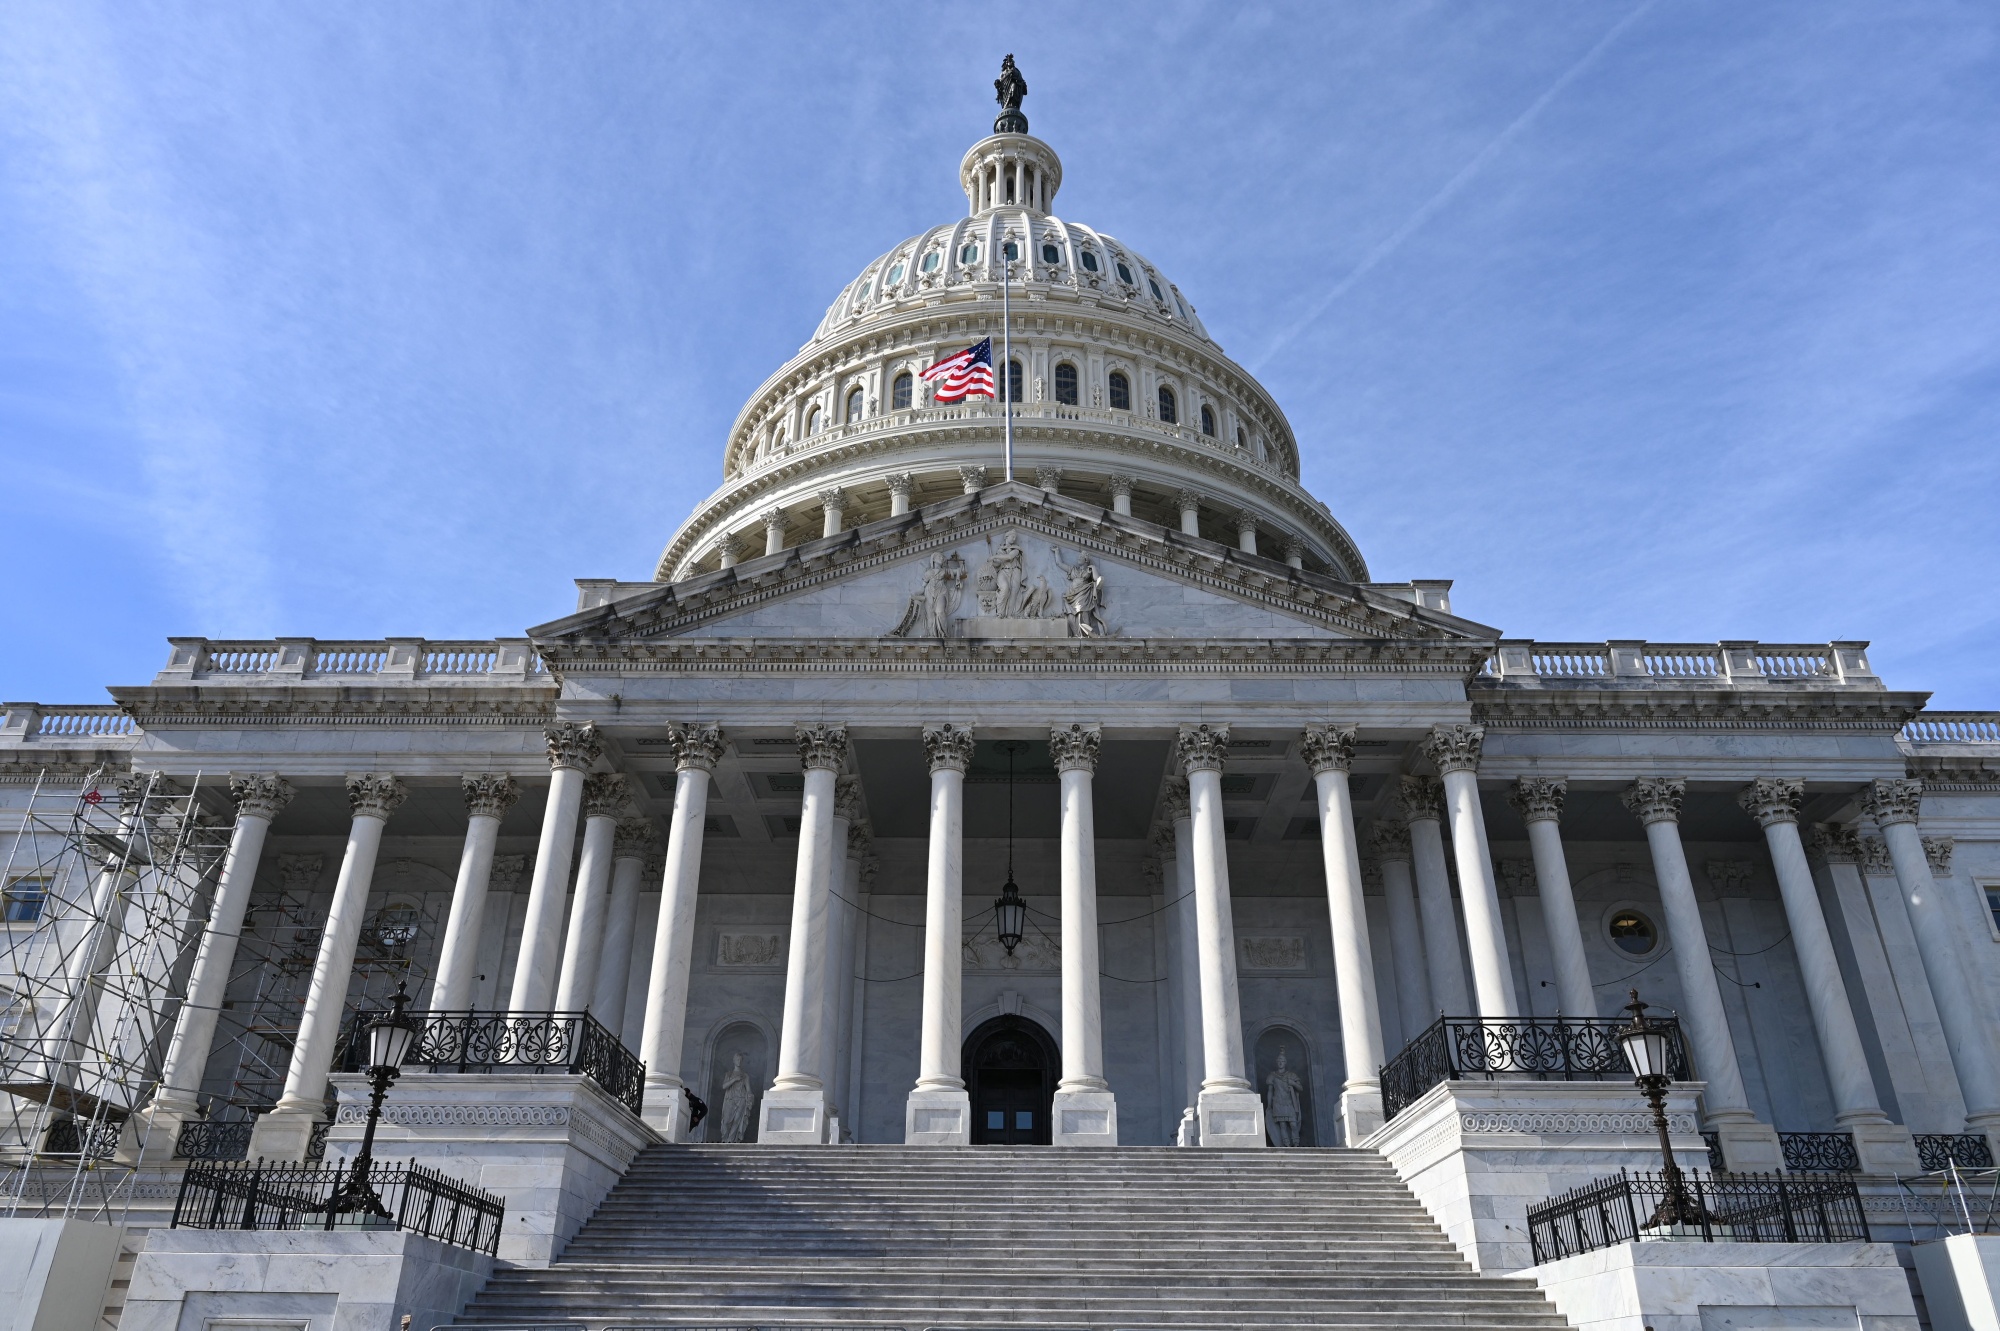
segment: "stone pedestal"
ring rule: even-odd
[[[968,1145],[970,1140],[971,1112],[968,1091],[913,1091],[906,1101],[906,1145]]]
[[[287,1109],[280,1107],[259,1116],[254,1125],[248,1152],[249,1158],[300,1163],[305,1159],[315,1127],[322,1121],[318,1113]],[[365,1102],[367,1093],[364,1089],[360,1094]],[[360,1078],[350,1077],[349,1081],[360,1082]]]
[[[821,1091],[787,1091],[769,1090],[761,1098],[756,1141],[761,1144],[794,1146],[827,1144],[829,1140],[829,1108]]]
[[[1862,1173],[1877,1175],[1917,1174],[1923,1172],[1912,1131],[1903,1125],[1885,1121],[1868,1121],[1846,1125],[1845,1129],[1851,1133]]]
[[[1932,1331],[2000,1331],[2000,1236],[1968,1233],[1911,1246],[1913,1259],[1926,1304]]]
[[[1814,1244],[1652,1241],[1626,1243],[1534,1267],[1522,1274],[1534,1278],[1570,1325],[1580,1331],[1717,1331],[1758,1328],[1857,1328],[1861,1331],[1917,1331],[1919,1324],[1908,1282],[1891,1244],[1854,1242]]]
[[[1200,1146],[1205,1147],[1235,1147],[1260,1148],[1267,1145],[1263,1100],[1253,1091],[1204,1091],[1198,1097],[1197,1116],[1200,1127]]]
[[[1625,1169],[1652,1172],[1662,1168],[1656,1127],[1643,1095],[1629,1083],[1510,1081],[1443,1082],[1358,1144],[1382,1152],[1463,1255],[1483,1274],[1509,1274],[1532,1263],[1526,1223],[1527,1208],[1562,1192]],[[1686,1169],[1707,1168],[1707,1155],[1694,1105],[1701,1083],[1678,1083],[1669,1091],[1667,1109],[1676,1162]]]
[[[378,1162],[410,1160],[505,1198],[507,1212],[498,1254],[504,1262],[544,1267],[554,1260],[643,1148],[661,1139],[633,1113],[584,1075],[495,1072],[482,1074],[405,1073],[387,1096],[373,1149]],[[364,1128],[369,1091],[365,1076],[339,1073],[332,1080],[341,1101],[327,1143],[327,1162],[353,1156]]]
[[[1710,1126],[1717,1135],[1725,1163],[1729,1171],[1739,1173],[1760,1173],[1779,1172],[1785,1168],[1782,1146],[1774,1126],[1746,1118],[1713,1121]]]
[[[683,1085],[679,1081],[654,1083],[649,1077],[643,1096],[641,1117],[664,1141],[676,1143],[688,1140],[690,1114]]]
[[[1053,1144],[1059,1146],[1117,1146],[1118,1140],[1115,1094],[1108,1091],[1057,1091],[1053,1097],[1051,1131]]]

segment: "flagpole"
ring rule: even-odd
[[[1005,458],[1004,479],[1010,483],[1013,479],[1013,440],[1012,423],[1014,403],[1012,395],[1011,363],[1011,325],[1009,308],[1009,294],[1011,282],[1011,261],[1005,252],[1009,243],[1003,240],[1002,247],[1003,269],[1003,335],[1002,398],[1005,405]]]

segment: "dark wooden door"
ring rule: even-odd
[[[1037,1024],[1022,1017],[1004,1016],[982,1024],[965,1043],[963,1061],[973,1113],[971,1140],[975,1144],[1048,1144],[1051,1140],[1049,1119],[1058,1063],[1054,1042]]]

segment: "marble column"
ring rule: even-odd
[[[1192,818],[1188,784],[1184,776],[1171,776],[1165,783],[1164,803],[1170,830],[1169,844],[1163,847],[1163,856],[1171,857],[1178,929],[1177,953],[1181,970],[1185,1110],[1197,1106],[1204,1075],[1204,1025],[1201,1002],[1200,929],[1194,884]]]
[[[1345,1079],[1340,1104],[1344,1143],[1353,1147],[1384,1123],[1384,1114],[1379,1072],[1385,1056],[1349,779],[1356,737],[1355,727],[1313,726],[1302,732],[1301,751],[1315,778],[1343,1045]]]
[[[1678,828],[1678,819],[1685,792],[1684,780],[1648,777],[1636,780],[1620,797],[1645,828],[1681,991],[1680,1023],[1692,1048],[1696,1078],[1705,1083],[1702,1100],[1707,1126],[1720,1134],[1725,1159],[1732,1172],[1762,1172],[1781,1169],[1784,1162],[1774,1129],[1757,1121],[1748,1100]]]
[[[1923,792],[1922,782],[1914,780],[1875,780],[1866,793],[1866,814],[1876,823],[1887,846],[1908,913],[1966,1107],[1966,1131],[1985,1135],[2000,1159],[2000,1076],[1996,1076],[1990,1021],[1975,996],[1979,991],[1964,966],[1957,940],[1957,924],[1945,894],[1947,883],[1933,872],[1917,826]]]
[[[900,516],[909,512],[915,486],[914,476],[910,473],[891,474],[886,480],[891,497],[890,516]]]
[[[230,778],[229,791],[236,808],[236,820],[160,1075],[160,1083],[149,1104],[134,1117],[133,1156],[163,1162],[172,1158],[181,1123],[198,1115],[198,1099],[240,937],[243,920],[271,822],[295,795],[291,784],[274,774]]]
[[[924,727],[922,732],[931,778],[924,945],[919,1077],[906,1102],[906,1144],[969,1144],[971,1110],[960,1067],[962,1013],[963,783],[975,746],[971,727],[946,723]]]
[[[835,1045],[838,1037],[835,1009],[832,1003],[834,977],[842,968],[835,962],[845,912],[841,899],[852,892],[847,876],[852,834],[860,820],[860,781],[856,775],[836,775],[831,833],[831,851],[825,921],[809,962],[808,982],[816,996],[815,1030],[809,1067],[820,1079],[830,1106],[833,1102]]]
[[[429,1006],[433,1012],[466,1010],[472,1006],[478,953],[499,830],[506,812],[517,802],[521,792],[513,777],[503,774],[479,774],[460,777],[468,814],[468,823]]]
[[[1238,546],[1241,551],[1253,554],[1258,553],[1258,518],[1254,512],[1246,509],[1237,511],[1234,518],[1238,537]]]
[[[1783,778],[1758,778],[1740,792],[1737,801],[1762,827],[1776,874],[1835,1109],[1835,1124],[1851,1133],[1864,1173],[1916,1173],[1921,1169],[1910,1130],[1892,1122],[1882,1108],[1798,828],[1798,812],[1803,799],[1803,781]]]
[[[618,819],[628,811],[629,795],[626,776],[616,773],[596,773],[585,776],[582,804],[585,828],[555,999],[555,1010],[573,1013],[587,1007],[595,993],[597,972],[606,942],[605,925],[610,902],[613,850]]]
[[[1406,775],[1400,778],[1397,801],[1410,838],[1432,1003],[1448,1017],[1470,1017],[1475,1015],[1467,985],[1442,837],[1443,802],[1441,784],[1432,777]]]
[[[386,822],[408,793],[400,778],[380,773],[348,776],[345,784],[352,815],[344,854],[320,942],[281,1097],[274,1108],[256,1121],[248,1156],[275,1161],[303,1161],[313,1126],[324,1115],[327,1084],[343,1017],[356,952]]]
[[[1050,750],[1060,781],[1060,812],[1062,983],[1062,1074],[1052,1106],[1052,1142],[1057,1145],[1114,1146],[1119,1142],[1116,1102],[1104,1075],[1093,792],[1092,781],[1101,746],[1101,729],[1093,725],[1071,724],[1050,729]]]
[[[785,548],[787,516],[783,508],[772,508],[760,516],[766,532],[765,556],[780,554]]]
[[[1515,781],[1507,796],[1526,824],[1543,916],[1550,947],[1560,1016],[1595,1019],[1598,1011],[1559,825],[1566,794],[1566,780],[1523,776]]]
[[[1201,1145],[1205,1147],[1261,1147],[1267,1145],[1263,1101],[1246,1078],[1220,777],[1227,758],[1229,726],[1181,725],[1176,739],[1176,756],[1189,785],[1192,874],[1196,897],[1203,1022],[1204,1077],[1197,1105]]]
[[[758,1142],[779,1145],[825,1145],[829,1118],[824,1085],[818,1071],[827,909],[836,856],[846,849],[834,843],[837,776],[848,760],[849,742],[845,726],[798,725],[796,731],[804,782],[785,992],[776,1077],[761,1101]]]
[[[967,465],[958,468],[963,493],[969,495],[976,494],[988,485],[988,470],[985,466]]]
[[[63,991],[69,996],[43,1024],[38,1038],[38,1059],[51,1083],[73,1088],[88,1049],[96,1042],[100,1010],[106,990],[106,972],[115,959],[132,908],[124,890],[149,841],[145,806],[149,796],[155,798],[155,817],[165,815],[163,796],[176,790],[170,778],[156,774],[129,774],[116,782],[119,806],[118,845],[100,847],[97,875],[91,889],[89,916],[103,923],[66,958]]]
[[[1483,728],[1458,724],[1434,728],[1423,744],[1423,751],[1439,768],[1452,827],[1452,840],[1479,1017],[1488,1020],[1512,1020],[1520,1015],[1476,777],[1483,741]]]
[[[852,1001],[857,971],[854,958],[855,942],[861,917],[860,880],[870,838],[864,815],[857,804],[851,815],[839,877],[839,885],[831,909],[835,923],[825,969],[827,989],[826,1012],[832,1030],[826,1041],[826,1075],[835,1112],[851,1132],[857,1121],[853,1107],[850,1047]],[[858,797],[858,779],[854,785]]]
[[[1439,1013],[1429,990],[1422,933],[1411,875],[1411,839],[1407,825],[1398,820],[1379,819],[1370,831],[1370,847],[1380,868],[1391,945],[1402,1042],[1406,1045],[1433,1022]]]
[[[696,912],[711,774],[727,744],[720,726],[675,723],[668,732],[677,767],[675,797],[663,867],[661,893],[639,1054],[647,1067],[641,1117],[670,1142],[685,1140],[688,1112],[681,1073]]]
[[[738,537],[733,534],[725,533],[717,543],[718,567],[725,570],[732,568],[740,561],[742,554],[742,543]]]
[[[1199,511],[1202,497],[1199,493],[1190,489],[1177,490],[1175,498],[1180,517],[1180,531],[1186,535],[1199,537]]]
[[[1132,511],[1132,497],[1134,486],[1134,478],[1126,475],[1114,474],[1110,477],[1109,484],[1112,501],[1112,510],[1115,515],[1130,516]]]
[[[843,530],[844,511],[848,501],[846,492],[841,486],[820,490],[816,496],[823,513],[822,538],[839,534]]]
[[[534,1014],[552,1010],[567,890],[586,773],[600,754],[601,742],[594,723],[577,724],[564,722],[544,728],[551,775],[509,1004],[511,1012]]]
[[[614,826],[611,881],[603,931],[605,945],[589,1004],[589,1011],[622,1043],[630,987],[631,967],[635,945],[638,900],[647,860],[656,841],[652,823],[644,817],[621,818]]]

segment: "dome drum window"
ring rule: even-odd
[[[822,429],[822,414],[818,407],[814,407],[807,414],[806,432],[808,436],[817,435]]]
[[[1178,424],[1177,398],[1172,389],[1164,384],[1158,388],[1157,396],[1158,416],[1162,423],[1171,424]]]
[[[1045,243],[1041,249],[1042,258],[1045,263],[1055,265],[1061,263],[1061,252],[1059,247],[1052,243]]]
[[[1009,240],[1003,243],[1002,252],[1004,260],[1008,262],[1018,261],[1020,255],[1018,247],[1014,241]]]
[[[1216,420],[1212,407],[1205,403],[1201,406],[1200,415],[1201,433],[1206,436],[1213,437],[1216,433]]]
[[[892,392],[892,410],[902,410],[910,408],[913,400],[914,378],[910,373],[902,373],[894,378]]]
[[[936,250],[924,255],[921,265],[922,272],[933,273],[938,269],[940,262],[940,255]]]
[[[858,387],[851,388],[846,401],[846,421],[851,424],[858,422],[862,419],[864,410],[865,396],[862,388]]]
[[[894,285],[901,281],[905,272],[905,267],[903,263],[899,262],[890,269],[886,279],[887,285]]]
[[[968,243],[962,247],[959,253],[959,259],[962,264],[973,264],[978,262],[980,255],[980,247],[975,243]]]
[[[1054,369],[1054,381],[1055,399],[1060,404],[1072,406],[1078,405],[1079,400],[1077,367],[1068,362],[1061,362]]]
[[[1080,260],[1085,270],[1092,273],[1100,271],[1100,264],[1097,255],[1092,251],[1086,249],[1080,252]]]
[[[1148,286],[1154,299],[1159,302],[1165,304],[1165,297],[1157,281],[1149,277],[1148,282]]]
[[[1116,272],[1119,280],[1128,286],[1136,288],[1136,282],[1129,268],[1122,260],[1116,263]]]
[[[1131,407],[1131,398],[1129,381],[1123,373],[1114,371],[1110,374],[1108,382],[1109,402],[1113,409],[1129,411]]]
[[[1010,360],[1007,365],[1006,380],[1003,389],[1006,401],[1018,403],[1023,399],[1023,366],[1019,360]]]

